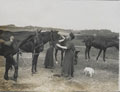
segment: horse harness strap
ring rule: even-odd
[[[25,52],[24,50],[21,50],[20,47],[18,53],[21,54]],[[35,54],[39,54],[40,53],[36,53],[32,52]]]
[[[35,41],[34,45],[35,46],[34,49],[35,49],[39,47],[44,45],[43,42],[42,40],[42,43],[40,44],[35,45],[37,43],[38,40],[39,42],[38,37],[39,39],[37,32],[35,37],[36,43]]]
[[[52,43],[53,41],[53,32],[51,30],[50,39]]]
[[[39,43],[36,47],[35,45],[35,49],[39,47],[45,45],[42,43],[40,45]]]

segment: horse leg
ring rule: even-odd
[[[39,54],[38,54],[34,56],[35,67],[33,68],[35,68],[35,72],[37,72],[37,63]]]
[[[106,50],[105,48],[103,51],[103,60],[105,63],[105,58]]]
[[[34,69],[35,65],[34,58],[35,54],[33,52],[32,55],[32,69],[31,70],[33,75],[35,73]]]
[[[86,46],[85,53],[85,59],[90,59],[90,55],[89,55],[91,47]]]
[[[90,53],[91,47],[89,47],[88,50],[88,59],[90,59]]]
[[[96,59],[98,63],[98,59],[102,51],[102,50],[101,48]]]
[[[85,59],[87,59],[87,55],[88,49],[86,45],[85,54]]]
[[[5,71],[4,78],[5,80],[9,80],[8,73],[9,70],[12,65],[8,56],[6,59]]]
[[[63,60],[63,56],[64,52],[62,49],[61,54],[61,67],[63,64],[62,65]]]
[[[57,57],[58,49],[55,49],[55,59],[57,62]]]
[[[14,77],[13,77],[15,81],[17,81],[18,73],[18,65],[19,57],[19,53],[17,53],[17,63],[12,56],[11,59],[12,59],[14,68],[15,68]]]
[[[39,54],[35,54],[33,55],[32,64],[32,73],[33,75],[36,71],[37,73],[37,62]],[[36,53],[36,52],[35,51],[35,53]]]

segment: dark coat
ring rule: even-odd
[[[74,67],[74,53],[75,49],[74,44],[70,41],[69,40],[66,44],[66,45],[68,49],[66,51],[65,49],[65,54],[63,62],[62,71],[62,75],[66,77],[71,76],[69,77],[73,77]]]

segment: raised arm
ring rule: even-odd
[[[63,49],[69,49],[65,46],[63,46],[59,44],[57,44],[55,45]]]
[[[59,42],[63,42],[65,39],[66,38],[62,35],[61,37],[62,37],[61,41],[60,39]]]

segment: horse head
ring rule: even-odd
[[[51,30],[50,35],[50,40],[52,43],[54,47],[55,45],[61,37],[59,33],[58,35],[58,31],[53,30],[55,31]]]

